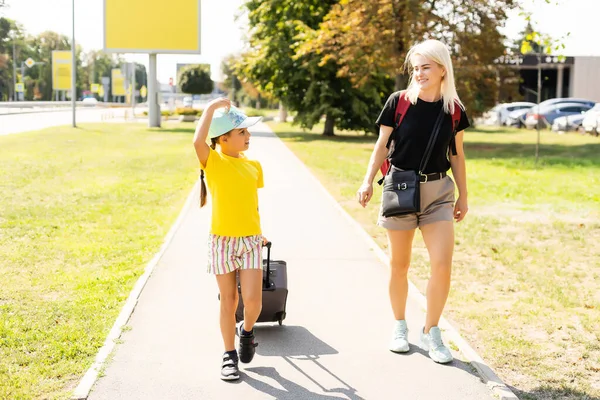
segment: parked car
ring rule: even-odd
[[[521,128],[525,126],[524,123],[527,114],[531,108],[526,108],[524,109],[516,110],[510,113],[509,114],[505,122],[506,127],[507,126],[511,126]]]
[[[193,101],[192,97],[188,96],[183,98],[183,107],[192,107],[193,105]]]
[[[555,98],[549,99],[544,101],[539,104],[539,108],[544,114],[545,108],[556,104],[565,103],[573,103],[589,105],[591,109],[595,104],[595,102],[590,100],[578,98]],[[538,106],[536,105],[532,107],[525,117],[522,119],[524,124],[530,114],[538,114]]]
[[[588,133],[596,136],[600,136],[600,103],[597,103],[594,107],[585,114],[583,120],[581,124],[580,131],[583,133]]]
[[[552,125],[555,119],[560,117],[584,113],[592,108],[594,104],[577,103],[577,102],[572,103],[557,103],[540,107],[539,112],[532,110],[528,112],[525,121],[525,126],[530,129],[535,128],[538,123],[541,127],[548,127]],[[537,106],[533,108],[537,111]]]
[[[85,106],[95,106],[98,104],[98,100],[96,98],[92,97],[87,97],[82,100],[82,104]]]
[[[490,125],[504,125],[511,112],[518,110],[529,109],[535,105],[535,103],[525,102],[514,102],[510,103],[505,103],[499,104],[494,107],[490,110],[483,114],[483,119],[485,124]]]
[[[578,131],[581,126],[582,122],[584,118],[587,113],[583,113],[581,114],[577,114],[566,116],[559,117],[555,119],[552,125],[552,130],[555,132],[563,132]]]

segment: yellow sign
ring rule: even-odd
[[[91,84],[91,92],[94,93],[98,93],[99,91],[99,89],[100,85],[98,84]]]
[[[125,96],[125,91],[124,78],[120,69],[111,69],[111,82],[112,86],[111,90],[113,96]]]
[[[105,92],[104,91],[104,87],[102,85],[99,87],[98,94],[99,96],[103,97]]]
[[[25,65],[30,68],[35,64],[35,62],[32,58],[28,58],[25,62]]]
[[[140,96],[144,98],[147,96],[147,89],[145,85],[143,85],[140,89]]]
[[[72,55],[71,51],[52,51],[52,78],[53,90],[71,90],[72,59]]]
[[[163,0],[104,0],[104,51],[122,53],[165,53],[180,54],[185,53],[200,54],[200,0],[171,0],[167,2]]]
[[[15,90],[16,92],[20,93],[24,92],[24,83],[16,83]]]

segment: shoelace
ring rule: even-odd
[[[397,327],[395,330],[394,334],[394,338],[399,338],[406,339],[408,331],[404,329]]]
[[[441,347],[444,347],[444,345],[441,337],[436,336],[429,334],[429,336],[433,345],[433,349],[435,350]]]

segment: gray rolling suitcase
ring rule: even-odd
[[[267,248],[267,257],[263,262],[263,277],[262,300],[262,310],[257,322],[278,322],[280,326],[286,317],[286,305],[288,293],[287,280],[287,265],[285,261],[279,260],[275,260],[271,261],[271,241],[264,246]],[[243,321],[243,299],[241,293],[241,289],[238,276],[238,292],[240,293],[238,307],[236,311],[236,322]]]

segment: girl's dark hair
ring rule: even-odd
[[[200,177],[201,181],[200,200],[200,207],[202,207],[206,204],[207,190],[204,178],[204,171],[202,168]],[[211,143],[210,147],[214,150],[216,149],[216,145],[218,142],[218,137],[216,138],[211,138]]]

